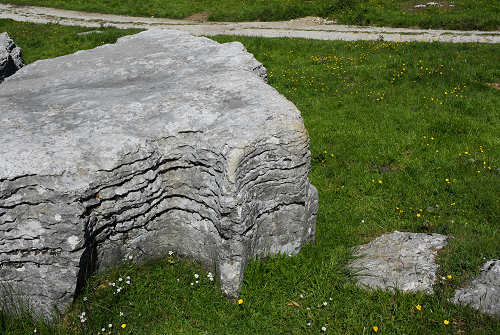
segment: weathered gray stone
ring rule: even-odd
[[[432,288],[436,278],[437,265],[434,261],[437,251],[445,246],[447,237],[442,235],[436,234],[413,233],[396,231],[381,236],[367,244],[355,248],[354,256],[358,257],[349,265],[356,275],[357,284],[362,287],[367,287],[375,289],[400,290],[404,292],[415,291],[433,292]]]
[[[468,305],[479,310],[484,313],[490,314],[499,318],[500,318],[500,260],[496,259],[488,261],[484,264],[478,277],[473,280],[470,285],[465,288],[457,290],[451,301],[458,304]]]
[[[4,82],[0,91],[0,282],[24,301],[28,300],[36,313],[46,313],[54,303],[60,310],[66,308],[91,272],[115,265],[131,254],[137,261],[166,255],[170,249],[199,260],[211,267],[215,264],[222,288],[230,297],[238,295],[248,259],[279,253],[293,254],[299,251],[303,243],[314,239],[317,207],[317,192],[308,179],[310,160],[308,135],[297,108],[265,82],[266,70],[239,42],[223,44],[177,31],[155,29],[119,39],[117,43],[28,65]]]
[[[21,55],[21,50],[14,42],[5,31],[4,33],[0,33],[0,84],[3,80],[3,79],[13,74],[22,67],[24,66],[24,62]]]

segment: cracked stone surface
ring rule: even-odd
[[[130,255],[137,261],[165,256],[169,250],[194,258],[211,267],[215,264],[222,288],[231,298],[238,295],[247,262],[252,258],[279,253],[296,254],[304,243],[314,240],[318,193],[308,180],[310,164],[309,139],[300,114],[294,105],[267,84],[265,68],[238,42],[222,44],[174,30],[154,29],[118,39],[118,43],[30,64],[5,80],[0,91],[0,285],[13,297],[29,303],[35,314],[50,314],[52,306],[64,311],[91,273],[113,266]]]
[[[468,305],[483,312],[500,318],[500,259],[493,259],[484,264],[478,277],[473,280],[470,285],[462,289],[457,290],[451,301],[457,304]]]
[[[22,67],[24,66],[24,62],[21,55],[21,50],[14,42],[5,31],[4,33],[0,33],[0,83],[7,77],[12,75]]]
[[[437,234],[413,233],[396,231],[381,236],[367,244],[356,247],[353,256],[359,257],[348,265],[354,273],[358,285],[366,288],[389,290],[397,289],[406,292],[422,291],[432,294],[438,266],[435,262],[437,251],[446,245],[447,236]]]

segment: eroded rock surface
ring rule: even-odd
[[[5,31],[4,33],[0,33],[0,84],[3,80],[3,79],[13,74],[22,67],[24,66],[24,62],[21,55],[21,50],[14,42]]]
[[[303,243],[314,239],[317,207],[317,192],[307,179],[310,163],[308,135],[299,112],[294,105],[265,83],[266,70],[239,42],[222,44],[176,31],[155,29],[119,39],[117,43],[53,59],[38,61],[23,68],[3,83],[0,92],[0,285],[10,290],[13,296],[29,302],[35,313],[49,313],[53,304],[62,310],[69,304],[90,273],[112,266],[131,254],[137,261],[166,255],[169,250],[197,259],[211,267],[215,263],[222,288],[230,297],[238,294],[248,259],[279,253],[293,254],[299,251]]]
[[[452,300],[455,303],[464,305],[468,305],[479,310],[484,313],[487,313],[500,318],[500,260],[490,260],[484,264],[478,277],[473,280],[470,285],[465,288],[457,290]]]
[[[438,266],[435,262],[437,251],[446,245],[447,237],[439,234],[412,233],[395,231],[381,236],[367,244],[356,247],[354,254],[357,258],[350,265],[351,270],[356,274],[356,281],[362,287],[391,290],[397,289],[404,292],[415,291],[421,291],[432,293],[432,288],[436,278],[436,273]]]

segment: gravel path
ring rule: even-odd
[[[112,26],[119,28],[141,28],[162,27],[186,31],[196,35],[233,35],[271,37],[293,37],[326,40],[376,40],[395,41],[400,42],[407,41],[469,43],[500,43],[500,31],[472,31],[432,30],[382,27],[366,27],[339,25],[321,18],[309,17],[289,21],[273,22],[242,22],[238,23],[226,22],[201,22],[186,20],[177,20],[158,18],[135,17],[74,11],[41,7],[0,4],[0,18],[7,18],[19,21],[39,23],[58,23],[64,25],[71,25],[91,27]]]

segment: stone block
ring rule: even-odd
[[[3,83],[0,92],[0,284],[40,315],[52,315],[52,306],[64,310],[83,286],[89,275],[115,265],[130,255],[137,261],[167,256],[169,249],[200,261],[210,268],[214,265],[223,290],[232,298],[238,295],[246,265],[250,259],[278,253],[296,254],[303,244],[314,239],[318,194],[308,179],[310,164],[309,139],[300,114],[295,106],[265,82],[267,70],[238,42],[222,44],[174,30],[154,29],[119,39],[116,44],[102,46],[53,59],[37,61],[25,67]]]
[[[12,75],[22,67],[24,66],[24,62],[21,55],[21,50],[14,42],[5,31],[4,33],[0,33],[0,83],[7,77]]]

